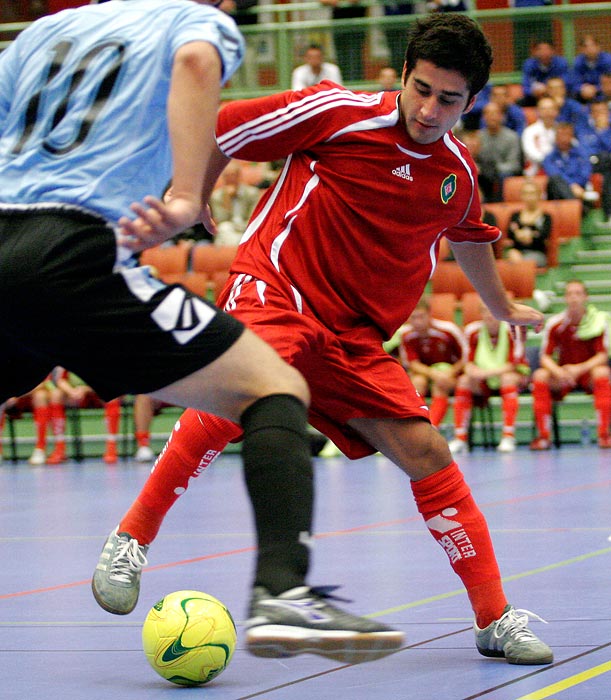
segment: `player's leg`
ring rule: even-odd
[[[515,430],[515,424],[519,408],[518,393],[518,389],[520,382],[520,375],[514,371],[505,373],[501,377],[501,385],[500,390],[503,421],[502,436],[497,448],[498,451],[506,453],[515,451],[516,447]]]
[[[533,411],[537,435],[530,445],[530,449],[536,451],[546,450],[550,449],[551,443],[550,437],[551,433],[552,399],[552,379],[549,371],[543,368],[538,368],[534,373],[532,379]]]
[[[609,365],[596,367],[592,371],[592,388],[594,399],[594,404],[597,416],[597,439],[599,447],[606,449],[611,448],[610,424],[611,416],[611,395],[610,372]]]
[[[465,375],[461,375],[457,381],[457,386],[455,391],[454,410],[454,438],[448,445],[453,456],[467,451],[468,434],[468,430],[473,401],[473,394],[470,379]]]
[[[156,402],[150,396],[143,394],[139,394],[134,397],[133,406],[135,437],[137,449],[134,457],[135,461],[145,463],[154,461],[154,454],[150,446],[150,430],[153,419],[155,415],[155,408]]]
[[[349,424],[361,434],[374,447],[400,467],[411,479],[412,491],[418,507],[431,534],[447,553],[452,567],[465,586],[475,615],[476,645],[481,654],[491,656],[505,656],[510,663],[531,664],[550,663],[553,658],[551,650],[527,629],[528,615],[518,613],[508,605],[503,589],[500,574],[487,524],[442,436],[426,420],[415,418],[399,420],[352,419]]]
[[[46,462],[51,465],[57,465],[66,461],[66,439],[65,435],[66,423],[66,418],[65,405],[66,397],[63,391],[53,385],[49,394],[49,408],[52,431],[54,439],[54,448]]]
[[[106,448],[103,457],[103,461],[108,464],[116,464],[118,457],[117,441],[118,437],[121,411],[121,398],[116,398],[104,404],[104,417],[107,436],[106,441]]]

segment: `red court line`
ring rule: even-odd
[[[490,507],[546,498],[573,492],[611,486],[611,479],[605,481],[579,485],[551,491],[505,499],[484,504],[480,504],[480,507]],[[314,539],[320,539],[345,535],[356,532],[376,529],[393,525],[404,524],[408,522],[420,521],[420,515],[358,526],[314,535]],[[188,559],[147,567],[145,571],[151,571],[171,568],[203,561],[246,553],[255,550],[254,546],[210,554]],[[15,598],[23,596],[56,591],[91,584],[90,579],[47,587],[4,594],[0,594],[0,600]]]

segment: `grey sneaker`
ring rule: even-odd
[[[532,612],[507,605],[502,616],[483,629],[479,629],[474,622],[474,628],[477,648],[480,654],[489,657],[504,657],[510,664],[535,665],[553,663],[553,653],[549,646],[536,637],[528,628],[529,617],[545,623],[544,620]]]
[[[94,597],[102,608],[111,613],[121,615],[130,613],[135,607],[139,596],[140,580],[142,568],[147,565],[146,554],[148,550],[148,545],[141,545],[127,533],[118,533],[117,528],[111,532],[106,541],[99,559],[92,581],[92,589]]]
[[[329,596],[329,589],[300,586],[273,597],[264,587],[256,587],[253,591],[248,619],[246,623],[246,643],[249,652],[256,656],[276,658],[308,653],[318,654],[341,662],[354,664],[378,659],[398,651],[405,641],[402,633],[378,622],[349,614],[329,604],[326,600]]]

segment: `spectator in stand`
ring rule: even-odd
[[[552,98],[545,96],[540,99],[537,104],[537,120],[525,128],[522,134],[522,150],[525,161],[524,175],[536,175],[540,172],[544,158],[554,149],[558,111],[557,105]]]
[[[363,63],[363,53],[367,30],[363,27],[342,27],[332,31],[337,61],[344,81],[362,81],[364,76]],[[320,0],[321,4],[332,7],[332,20],[356,19],[366,17],[367,7],[360,5],[358,0],[348,0],[348,6],[339,7],[339,0]]]
[[[324,56],[322,47],[318,44],[310,44],[306,49],[304,53],[304,64],[296,67],[292,72],[291,89],[298,90],[317,84],[323,80],[328,80],[340,84],[342,83],[342,75],[338,66],[330,62],[324,61]]]
[[[592,174],[592,167],[587,152],[575,141],[573,124],[562,122],[557,125],[555,145],[552,150],[545,158],[542,164],[543,170],[548,177],[547,196],[549,200],[577,198],[583,201],[585,205],[591,204],[593,191],[587,188]]]
[[[480,142],[479,155],[479,161],[480,173],[485,176],[485,182],[489,189],[487,192],[484,188],[484,181],[481,184],[487,202],[502,201],[502,184],[504,177],[522,174],[522,155],[520,137],[516,132],[503,125],[503,112],[497,103],[491,101],[484,107],[483,114],[486,126],[480,130],[479,135]]]
[[[392,67],[387,66],[380,69],[377,80],[379,86],[382,91],[391,91],[399,89],[397,71]]]
[[[566,84],[569,85],[569,64],[565,58],[557,55],[553,43],[546,41],[536,41],[533,45],[530,57],[524,62],[522,70],[522,79],[523,97],[521,101],[522,106],[533,106],[538,104],[538,100],[546,93],[546,82],[553,77],[560,77],[564,79]]]
[[[546,84],[546,94],[554,100],[558,108],[557,122],[571,122],[576,129],[584,126],[587,121],[588,112],[586,107],[573,98],[567,96],[567,87],[565,81],[559,77],[555,77],[548,80]]]
[[[510,218],[505,246],[507,259],[511,262],[519,263],[523,260],[534,260],[538,267],[545,267],[547,263],[547,246],[551,235],[552,219],[550,214],[542,210],[540,204],[542,200],[542,192],[535,180],[527,179],[522,186],[520,193],[521,200],[524,204],[523,208],[513,213]]]
[[[611,409],[610,371],[608,362],[609,346],[608,316],[588,303],[588,294],[584,283],[579,280],[570,280],[565,287],[565,310],[549,318],[544,328],[541,345],[540,367],[534,372],[532,385],[533,403],[537,436],[530,445],[531,450],[548,450],[550,446],[550,432],[552,401],[561,401],[571,390],[580,389],[593,395],[598,422],[597,431],[599,448],[611,449],[611,438],[609,432]]]
[[[600,83],[600,100],[606,102],[611,110],[611,72],[601,74]]]
[[[217,232],[215,238],[215,245],[238,245],[253,211],[263,191],[242,181],[242,165],[234,159],[227,166],[221,176],[221,184],[213,192],[210,198],[210,206],[213,218],[217,226]]]
[[[573,93],[580,102],[589,103],[600,98],[601,75],[611,72],[611,53],[602,51],[597,39],[591,34],[584,34],[579,43],[580,53],[575,57],[572,70],[572,83]]]
[[[50,406],[62,407],[55,413],[51,412],[51,420],[54,424],[53,429],[56,441],[54,451],[46,460],[47,464],[53,465],[60,464],[66,461],[65,425],[66,421],[64,406],[80,408],[104,408],[107,435],[106,440],[106,449],[102,459],[108,464],[114,464],[118,461],[117,443],[122,399],[118,398],[105,402],[96,394],[94,390],[75,375],[58,366],[52,373],[52,381],[53,385],[50,390]]]
[[[606,227],[611,225],[611,130],[610,109],[607,101],[591,102],[589,108],[589,118],[585,126],[576,132],[577,140],[589,156],[593,172],[602,174],[603,180],[601,202],[604,218],[603,222],[598,224]]]
[[[444,12],[467,11],[468,7],[466,0],[430,0],[427,4],[428,10],[436,12]]]
[[[552,21],[548,16],[538,15],[534,17],[530,16],[525,20],[515,19],[513,25],[513,35],[514,65],[517,67],[522,66],[524,62],[529,56],[530,49],[535,41],[551,41],[553,36]],[[554,0],[509,0],[509,6],[517,8],[542,7],[553,4]]]
[[[508,86],[503,83],[498,85],[493,85],[490,90],[489,101],[497,104],[501,109],[503,116],[503,125],[521,135],[527,123],[525,114],[521,107],[511,100]]]
[[[467,348],[464,336],[461,330],[455,323],[431,317],[430,303],[424,296],[417,304],[403,331],[399,348],[400,359],[414,386],[421,396],[432,396],[429,418],[433,426],[438,427],[445,416],[449,403],[449,397],[455,390],[457,378],[464,369],[467,356]]]
[[[512,452],[516,449],[515,432],[515,423],[519,407],[518,400],[519,391],[526,388],[528,381],[529,368],[525,358],[524,347],[519,334],[513,336],[509,324],[495,319],[486,306],[481,304],[482,319],[468,324],[464,330],[469,350],[468,360],[463,373],[459,378],[455,394],[454,412],[455,422],[455,438],[448,444],[453,455],[465,452],[467,448],[468,432],[474,395],[486,399],[494,392],[500,392],[502,403],[503,424],[502,437],[496,449],[500,452]]]

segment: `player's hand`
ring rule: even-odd
[[[543,328],[544,322],[544,315],[539,311],[527,305],[513,302],[512,301],[509,313],[503,317],[498,319],[508,322],[512,328],[515,337],[518,335],[524,339],[527,326],[532,326],[536,332],[540,332]]]
[[[118,224],[119,243],[135,253],[160,244],[189,228],[202,219],[202,210],[201,203],[189,198],[174,194],[165,202],[151,196],[145,197],[142,203],[133,203],[129,208],[137,215],[135,219],[131,219],[125,216],[120,218]]]

